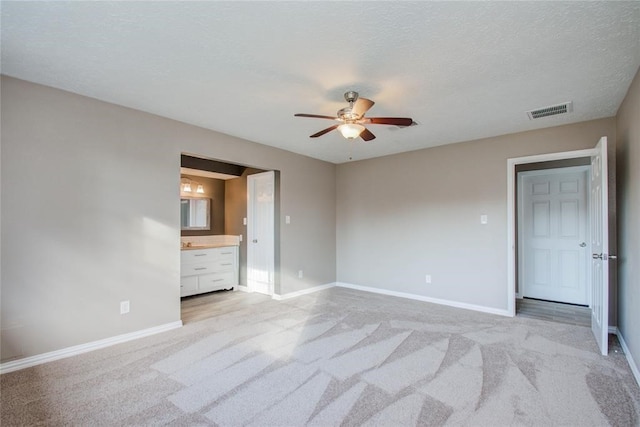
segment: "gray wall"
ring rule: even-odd
[[[292,225],[282,224],[278,235],[280,246],[280,293],[287,293],[335,281],[335,165],[145,113],[50,88],[3,76],[1,84],[2,133],[1,196],[1,244],[3,248],[1,263],[1,338],[2,360],[31,356],[180,320],[179,275],[180,246],[179,207],[180,153],[184,153],[280,171],[281,213],[292,216]],[[131,312],[125,316],[118,313],[121,300],[131,300]],[[296,272],[303,265],[307,273],[304,279],[298,279]]]
[[[628,346],[636,365],[640,367],[640,70],[636,75],[628,92],[617,114],[617,158],[619,230],[618,260],[619,298],[618,327]],[[610,264],[615,267],[615,262]]]
[[[594,147],[601,136],[609,136],[611,153],[615,152],[615,119],[609,118],[588,122],[473,141],[339,165],[337,171],[337,275],[340,282],[401,292],[501,310],[507,310],[507,159],[544,153],[567,151]],[[615,322],[615,283],[612,287],[612,321]],[[481,214],[488,214],[488,225],[480,225]],[[425,274],[432,275],[432,284],[425,284]]]

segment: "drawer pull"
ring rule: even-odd
[[[217,282],[225,280],[222,278],[218,279],[211,280],[211,282]]]
[[[202,256],[206,256],[209,254],[205,253],[201,253],[197,254],[194,254],[194,256],[198,257]]]
[[[232,263],[221,263],[222,266],[225,266],[232,265]]]
[[[221,252],[222,255],[228,255],[234,253],[232,252]]]
[[[203,270],[205,270],[208,268],[204,267],[197,267],[193,269],[197,271]]]

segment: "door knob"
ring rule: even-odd
[[[586,243],[584,242],[583,242],[578,246],[582,247],[586,247]]]
[[[592,258],[595,259],[603,259],[603,254],[592,254]]]
[[[254,238],[253,243],[258,243],[258,241],[259,240],[255,239]]]

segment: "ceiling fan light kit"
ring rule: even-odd
[[[387,117],[379,117],[365,118],[364,115],[375,103],[367,98],[360,98],[358,93],[354,91],[349,91],[344,94],[345,100],[349,103],[348,107],[340,109],[335,117],[322,115],[298,113],[293,116],[297,117],[316,118],[335,120],[341,123],[322,130],[310,136],[312,138],[316,138],[336,129],[341,133],[344,138],[351,140],[359,137],[365,141],[369,141],[375,139],[375,135],[368,130],[364,125],[367,124],[374,124],[393,125],[401,127],[411,126],[415,124],[411,118]]]
[[[344,138],[350,140],[355,139],[360,136],[360,134],[364,131],[365,127],[359,124],[351,123],[346,123],[341,125],[337,128],[340,132]]]

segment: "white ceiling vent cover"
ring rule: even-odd
[[[534,110],[528,111],[527,114],[530,120],[537,119],[549,116],[569,113],[573,111],[573,106],[571,101],[564,103],[555,105],[541,108]]]

